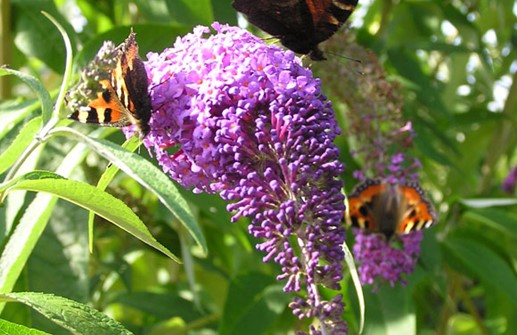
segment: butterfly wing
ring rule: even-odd
[[[425,198],[425,193],[417,183],[408,183],[400,185],[393,185],[377,180],[372,180],[368,179],[356,187],[348,199],[349,211],[349,222],[351,225],[377,233],[382,233],[388,239],[394,234],[406,234],[412,231],[426,228],[436,222],[436,212],[431,202]]]
[[[405,200],[404,203],[405,203],[400,221],[397,227],[397,233],[402,234],[408,233],[414,230],[420,230],[430,226],[436,222],[436,212],[430,201],[425,198],[425,194],[418,184],[414,183],[403,185],[398,187],[398,191]]]
[[[234,0],[233,7],[247,16],[249,21],[261,29],[279,38],[284,46],[297,53],[304,54],[310,54],[313,60],[322,60],[326,58],[318,47],[319,43],[326,40],[336,32],[348,18],[357,4],[357,0]]]
[[[336,33],[349,17],[355,8],[358,2],[357,0],[306,0],[309,10],[312,14],[313,25],[314,29],[314,43],[317,44],[326,40]]]
[[[132,31],[129,36],[116,50],[117,61],[109,74],[109,80],[102,79],[98,83],[100,92],[97,94],[96,98],[92,100],[85,106],[80,107],[67,117],[69,118],[84,123],[98,124],[104,126],[123,127],[135,124],[141,133],[145,137],[149,131],[149,127],[148,123],[151,115],[151,107],[150,98],[147,89],[148,80],[144,64],[138,56],[138,46],[135,40],[135,35]]]
[[[126,112],[124,110],[125,108],[117,97],[117,95],[112,86],[110,81],[106,80],[101,80],[99,84],[103,90],[97,94],[97,98],[92,100],[86,107],[81,107],[68,116],[68,118],[83,123],[99,124],[105,126],[125,127],[131,124],[125,116]]]
[[[278,1],[266,0],[234,0],[232,4],[235,9],[247,16],[248,21],[273,36],[278,37],[285,46],[295,52],[305,54],[309,53],[312,48],[312,41],[314,33],[314,27],[312,23],[312,16],[307,5],[304,0],[282,0]]]
[[[151,115],[151,104],[148,92],[148,79],[146,70],[144,65],[138,54],[138,46],[135,40],[135,35],[132,31],[130,35],[121,46],[120,58],[117,63],[117,67],[112,75],[112,86],[117,89],[117,95],[124,106],[129,113],[127,117],[132,124],[136,124],[144,136],[148,133],[149,129],[148,123]]]
[[[375,232],[379,232],[381,222],[378,222],[376,206],[379,200],[379,196],[386,191],[386,185],[377,180],[366,179],[366,181],[357,186],[348,198],[348,220],[351,225],[362,229],[366,229]]]

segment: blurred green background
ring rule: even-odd
[[[517,74],[517,3],[506,0],[433,1],[376,0],[361,1],[344,29],[330,40],[347,31],[360,47],[372,50],[378,57],[389,79],[402,82],[400,94],[404,97],[404,116],[411,121],[416,132],[415,147],[410,153],[422,162],[421,180],[439,211],[439,224],[426,231],[418,268],[408,278],[408,286],[382,287],[375,294],[366,286],[366,334],[517,334],[517,219],[515,194],[502,193],[501,183],[517,161]],[[232,225],[223,202],[217,197],[183,192],[203,229],[208,244],[209,256],[204,258],[194,244],[157,199],[124,174],[119,174],[107,189],[137,213],[161,243],[183,258],[185,264],[177,264],[113,226],[99,219],[95,227],[94,253],[88,252],[86,211],[60,200],[46,229],[19,278],[15,290],[52,293],[88,304],[118,320],[136,334],[291,334],[308,326],[294,317],[287,305],[291,297],[282,293],[282,284],[274,279],[280,272],[278,265],[262,263],[262,254],[254,249],[256,241],[248,236],[246,219]],[[40,12],[47,11],[64,26],[73,43],[76,71],[86,65],[105,39],[120,44],[132,28],[136,33],[142,59],[148,51],[159,52],[197,25],[209,25],[214,21],[237,25],[238,18],[229,0],[86,1],[2,0],[0,63],[31,74],[40,79],[54,98],[61,81],[64,68],[65,51],[60,33]],[[21,124],[40,111],[17,118],[18,112],[34,103],[35,95],[14,76],[0,77],[0,152],[5,150]],[[32,310],[17,304],[8,304],[1,318],[56,334],[70,334]],[[345,107],[329,90],[327,94],[334,104],[342,122],[343,134],[337,141],[348,169],[344,176],[348,191],[355,185],[350,173],[361,164],[350,156]],[[90,153],[73,177],[95,185],[108,162]],[[356,334],[359,320],[357,300],[349,278],[346,274],[343,288],[351,334]],[[5,238],[35,194],[26,194],[15,211],[1,208],[0,231]],[[49,154],[40,167],[51,170],[70,151],[71,144],[61,138],[49,144]],[[360,75],[360,66],[330,55],[328,61],[310,64],[316,73],[324,73],[329,65],[341,64]],[[109,133],[109,140],[122,144],[123,137],[118,131]],[[347,94],[354,95],[354,87],[343,87]],[[339,79],[321,85],[339,86]]]

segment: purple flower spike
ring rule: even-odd
[[[344,209],[344,198],[341,194],[342,182],[338,177],[344,167],[338,160],[338,150],[332,143],[336,135],[340,133],[331,104],[321,92],[320,83],[292,52],[284,52],[279,47],[267,45],[247,31],[215,23],[213,27],[217,34],[211,36],[209,28],[197,27],[193,33],[177,40],[173,47],[159,54],[150,53],[146,65],[150,82],[153,113],[150,123],[151,130],[144,142],[148,149],[153,151],[164,170],[176,181],[199,192],[219,193],[223,199],[231,201],[227,208],[234,213],[232,221],[237,221],[241,216],[251,217],[250,234],[263,240],[256,248],[265,252],[264,261],[274,261],[282,266],[282,272],[277,279],[285,281],[284,291],[291,292],[306,291],[308,296],[304,298],[297,297],[291,305],[296,316],[319,319],[320,330],[312,329],[311,334],[346,334],[346,323],[340,318],[344,308],[340,295],[328,302],[318,293],[318,286],[323,285],[337,290],[342,276],[344,229],[341,222]]]
[[[371,234],[359,229],[354,229],[354,233],[356,242],[353,249],[357,262],[361,264],[358,270],[361,283],[371,285],[375,284],[379,285],[382,282],[375,282],[376,278],[382,281],[389,282],[392,287],[398,282],[405,284],[405,275],[411,273],[416,265],[420,252],[420,244],[423,236],[422,231],[416,231],[399,237],[402,244],[401,248],[394,248],[391,244],[396,242],[386,239],[382,234]]]
[[[514,193],[517,181],[517,167],[513,167],[515,168],[512,168],[508,175],[504,180],[502,184],[502,188],[504,192],[511,194],[513,194]]]

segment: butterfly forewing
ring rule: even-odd
[[[378,203],[379,195],[385,190],[385,186],[381,184],[375,184],[368,182],[366,182],[357,187],[348,199],[349,215],[350,222],[353,226],[374,231],[378,231],[377,221],[375,218],[376,203]]]
[[[413,230],[418,230],[426,228],[433,224],[436,220],[436,213],[431,202],[426,199],[424,191],[416,184],[411,184],[399,187],[401,193],[407,201],[404,215],[400,224],[400,230],[405,233],[407,233]]]
[[[233,7],[247,16],[249,21],[272,36],[278,37],[283,45],[297,53],[310,55],[313,60],[322,60],[326,58],[318,47],[319,43],[328,39],[339,29],[348,18],[357,4],[357,0],[241,0],[234,0]]]
[[[357,0],[337,0],[315,1],[307,0],[308,5],[312,12],[318,13],[312,16],[314,29],[314,42],[319,43],[325,41],[337,32],[342,25],[347,21],[357,4]]]
[[[138,55],[138,47],[134,39],[134,33],[127,39],[131,39],[122,45],[122,51],[120,60],[122,72],[122,79],[124,83],[126,100],[126,107],[131,112],[132,122],[138,124],[142,130],[148,130],[148,124],[150,116],[151,105],[147,89],[148,89],[148,79],[144,64],[140,59]]]

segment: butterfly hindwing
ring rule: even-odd
[[[233,7],[238,11],[246,15],[249,21],[272,36],[278,37],[283,45],[296,53],[307,54],[314,60],[325,60],[323,52],[318,48],[318,44],[328,39],[343,25],[357,5],[357,0],[233,0]]]
[[[97,98],[93,99],[88,105],[89,106],[80,107],[67,117],[82,123],[87,123],[105,125],[121,127],[129,125],[128,123],[123,120],[124,117],[121,112],[125,107],[121,105],[120,101],[117,97],[109,80],[102,80],[98,83],[101,85],[102,91],[97,94]]]

